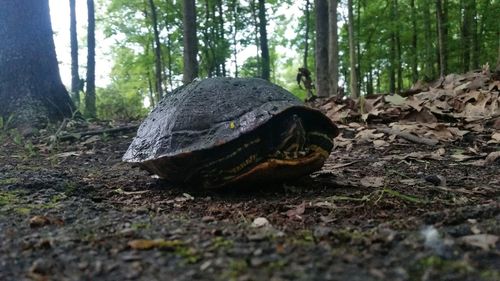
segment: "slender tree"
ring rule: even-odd
[[[439,67],[439,73],[441,77],[447,74],[447,63],[448,65],[447,59],[448,55],[447,50],[447,27],[446,29],[447,21],[446,14],[447,6],[447,0],[436,0],[436,13],[437,23],[438,37]]]
[[[267,32],[267,24],[265,4],[265,0],[258,0],[259,21],[260,44],[262,63],[262,67],[261,78],[268,80],[270,79],[270,58],[268,45]]]
[[[183,18],[184,30],[183,28],[184,35],[183,39],[184,47],[184,64],[183,83],[185,84],[189,83],[198,76],[198,64],[197,57],[198,48],[197,44],[196,27],[196,9],[194,0],[183,0]]]
[[[432,32],[431,21],[432,23],[430,8],[431,10],[431,0],[425,0],[423,6],[424,31],[425,47],[425,60],[424,64],[425,74],[425,80],[430,81],[435,78],[434,65],[434,61],[433,42],[434,36],[433,38]]]
[[[161,46],[159,33],[158,26],[157,13],[155,4],[153,0],[148,1],[151,14],[151,18],[153,30],[154,42],[155,64],[155,85],[157,97],[155,98],[159,101],[163,95],[163,91],[162,87],[163,83],[163,67],[161,51]]]
[[[305,9],[305,24],[304,43],[304,47],[303,66],[304,68],[308,69],[308,65],[309,47],[309,43],[310,23],[310,0],[306,0]]]
[[[400,26],[399,21],[400,23],[399,14],[399,9],[398,0],[393,0],[394,10],[394,14],[395,34],[396,51],[397,73],[397,91],[398,93],[402,91],[403,87],[402,61],[402,50],[401,41]]]
[[[411,0],[410,2],[411,16],[412,34],[411,47],[412,45],[411,54],[411,59],[412,77],[412,81],[413,83],[417,82],[418,78],[418,41],[417,20],[417,10],[415,4],[415,0]]]
[[[474,20],[473,9],[471,6],[471,0],[467,1],[462,1],[461,5],[462,23],[461,29],[462,59],[462,72],[466,72],[470,69],[471,61],[471,54],[472,24]]]
[[[355,44],[354,25],[353,4],[353,0],[348,0],[348,25],[349,47],[350,73],[350,92],[352,98],[357,98],[359,95],[358,85],[357,80],[358,80],[356,72],[356,64],[357,66],[356,57],[356,49]]]
[[[329,25],[328,14],[328,4],[327,0],[315,0],[316,29],[316,43],[315,54],[316,68],[315,66],[316,74],[316,87],[318,96],[326,97],[330,94],[329,89],[329,77],[328,73],[329,69],[328,64],[328,48],[329,44],[328,39],[328,29]]]
[[[331,96],[337,95],[338,90],[339,70],[338,72],[339,64],[339,58],[338,33],[337,29],[338,29],[337,9],[338,5],[338,0],[329,0],[329,53],[329,64],[328,62],[329,67],[330,87],[329,85],[330,95]]]
[[[95,17],[94,0],[87,0],[88,18],[88,23],[87,38],[88,44],[87,67],[86,85],[85,106],[85,115],[90,118],[96,118],[96,107],[95,84]]]
[[[81,83],[79,75],[78,45],[77,33],[76,6],[75,0],[70,0],[70,37],[71,59],[71,95],[73,100],[77,107],[78,107],[80,100],[80,93]]]
[[[71,115],[74,108],[73,104],[61,81],[57,62],[50,18],[48,0],[26,0],[22,1],[0,0],[0,98],[1,102],[0,115],[4,119],[12,117],[11,125],[20,127],[29,128],[43,125],[48,120],[60,120]]]

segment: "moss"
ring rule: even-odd
[[[454,275],[458,274],[462,275],[470,273],[474,271],[473,267],[465,261],[461,260],[445,260],[438,256],[430,256],[418,260],[414,267],[410,272],[410,280],[420,280],[426,271],[431,269],[437,273],[442,276],[448,273]]]
[[[234,244],[232,240],[229,240],[222,237],[215,237],[212,241],[212,250],[221,249],[227,250],[228,249],[232,248]]]
[[[244,274],[245,274],[248,269],[248,264],[246,260],[240,259],[236,259],[230,261],[228,266],[226,270],[222,273],[221,280],[238,280],[236,279]]]
[[[15,184],[19,182],[19,179],[17,178],[3,178],[5,179],[0,179],[0,185],[10,185]]]

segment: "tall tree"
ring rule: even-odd
[[[308,69],[308,65],[309,47],[309,43],[310,23],[310,0],[306,0],[305,9],[305,23],[304,42],[304,47],[303,66],[304,68]]]
[[[397,91],[398,93],[402,91],[403,85],[402,63],[402,53],[401,38],[399,13],[399,9],[398,0],[393,0],[394,10],[394,19],[393,24],[395,24],[394,29],[395,27],[395,35],[396,51],[397,73]]]
[[[195,0],[183,0],[183,13],[184,35],[183,39],[184,49],[184,60],[183,83],[185,84],[189,83],[193,80],[198,76],[198,64],[197,57],[198,48],[197,44],[196,27],[196,13]]]
[[[423,10],[424,31],[425,51],[425,60],[424,65],[425,73],[425,77],[424,77],[426,81],[431,81],[435,77],[434,66],[434,54],[433,41],[431,22],[432,22],[431,15],[431,0],[425,0],[422,8]]]
[[[447,74],[447,64],[448,64],[447,60],[448,56],[447,45],[447,12],[446,14],[447,6],[447,0],[436,0],[436,11],[437,23],[438,37],[439,67],[439,71],[441,77]]]
[[[79,75],[78,48],[77,30],[76,9],[75,0],[70,0],[70,37],[71,59],[71,95],[73,100],[77,107],[78,107],[80,100],[80,90],[81,84]]]
[[[267,22],[266,15],[265,0],[258,0],[259,27],[260,39],[261,58],[262,58],[261,78],[268,80],[270,79],[270,59],[268,43],[267,34]]]
[[[355,39],[354,30],[354,25],[353,4],[353,0],[348,0],[348,24],[349,50],[350,72],[350,92],[352,98],[357,98],[359,95],[358,84],[357,80],[358,80],[356,69],[357,62],[356,55]]]
[[[337,9],[338,5],[338,0],[329,0],[329,17],[329,52],[328,50],[329,60],[328,64],[329,66],[329,70],[330,84],[329,88],[330,92],[330,96],[337,95],[338,90],[339,70],[338,72],[339,64],[339,58],[338,33],[337,29],[338,29]]]
[[[149,0],[149,5],[151,13],[151,18],[153,30],[154,40],[155,65],[155,78],[156,83],[155,85],[157,97],[155,99],[160,100],[163,94],[162,83],[163,85],[163,67],[161,51],[161,46],[159,33],[158,26],[157,13],[155,4],[153,0]]]
[[[470,69],[471,61],[471,55],[472,47],[471,49],[472,37],[472,28],[473,28],[472,24],[474,20],[473,7],[471,7],[472,2],[469,0],[467,1],[462,1],[461,5],[462,23],[461,29],[462,59],[462,72],[466,72]]]
[[[415,4],[415,0],[411,0],[410,2],[411,16],[412,34],[411,47],[412,45],[411,54],[411,59],[412,77],[412,81],[413,83],[417,82],[418,78],[418,41],[417,20],[417,10]]]
[[[316,67],[315,66],[316,73],[316,88],[318,96],[326,97],[330,94],[329,90],[328,59],[328,48],[329,44],[328,39],[328,29],[329,25],[328,14],[328,4],[327,0],[315,0],[316,31],[316,38],[315,55]]]
[[[96,118],[96,106],[95,83],[95,17],[94,0],[87,0],[88,20],[87,40],[88,42],[87,69],[86,84],[85,107],[85,115],[90,118]]]
[[[68,94],[61,81],[57,62],[50,18],[48,0],[26,0],[22,1],[0,0],[0,99],[2,103],[0,107],[0,116],[6,118],[13,117],[11,125],[28,128],[41,125],[48,120],[60,120],[65,117],[71,116],[74,106]]]

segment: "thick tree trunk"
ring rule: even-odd
[[[330,83],[329,88],[330,92],[329,96],[334,96],[338,94],[338,90],[339,70],[338,72],[339,64],[339,56],[338,35],[337,14],[338,0],[329,0],[329,49],[328,53],[329,61],[328,65],[329,67],[329,73]]]
[[[70,0],[70,37],[71,59],[71,78],[72,76],[71,85],[71,95],[74,103],[78,107],[80,100],[80,91],[81,85],[79,74],[78,49],[77,28],[76,13],[75,0]]]
[[[304,68],[308,69],[308,65],[309,47],[309,43],[310,23],[310,0],[306,0],[305,11],[305,30],[304,37],[305,35],[304,42],[304,47],[303,66]]]
[[[413,83],[417,82],[418,78],[418,52],[417,45],[418,47],[417,20],[417,10],[415,4],[415,0],[411,0],[410,4],[411,10],[412,32],[412,48],[411,53],[412,75],[412,81]]]
[[[0,116],[5,118],[13,117],[11,125],[26,128],[44,125],[47,120],[60,120],[71,115],[74,108],[73,104],[60,78],[52,33],[48,0],[26,0],[22,1],[0,0],[0,102]]]
[[[356,67],[357,63],[355,45],[354,25],[353,4],[353,0],[348,0],[348,22],[349,44],[350,70],[350,86],[351,98],[355,98],[359,97],[358,83],[357,82],[358,78],[356,74]]]
[[[328,4],[327,0],[315,0],[316,29],[316,43],[315,54],[316,68],[315,66],[316,74],[316,90],[318,96],[326,97],[329,95],[328,54],[328,29],[329,25],[328,18]]]
[[[189,83],[198,76],[198,70],[197,51],[198,53],[196,30],[196,15],[195,0],[184,0],[183,10],[184,38],[183,36],[184,52],[184,60],[183,83],[185,84]]]
[[[88,23],[87,38],[88,44],[87,67],[86,87],[85,104],[85,116],[92,118],[96,118],[96,104],[95,81],[95,21],[94,0],[87,0],[88,18]]]
[[[265,0],[258,0],[259,8],[259,23],[260,43],[262,63],[262,69],[261,78],[266,80],[270,80],[270,58],[268,45],[267,32],[267,24],[265,4]]]
[[[442,77],[447,74],[447,30],[446,26],[447,22],[446,16],[447,4],[447,0],[436,0],[436,14],[437,20],[438,40],[439,62],[439,67],[440,76]]]
[[[157,15],[156,7],[153,0],[149,0],[149,5],[151,13],[151,17],[153,30],[154,40],[155,64],[155,85],[157,97],[155,98],[159,101],[163,95],[163,91],[162,87],[163,83],[163,67],[161,51],[161,45],[159,35]]]

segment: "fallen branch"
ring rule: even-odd
[[[68,133],[57,137],[58,140],[63,141],[78,139],[84,136],[96,135],[105,134],[116,134],[116,133],[132,131],[137,130],[138,126],[139,125],[130,125],[132,126],[128,126],[113,128],[105,129],[89,131],[82,132]]]
[[[437,140],[420,137],[414,135],[409,133],[403,132],[399,130],[395,129],[381,128],[377,128],[378,131],[389,134],[395,135],[415,143],[425,144],[426,145],[433,146],[439,143],[439,141]]]

